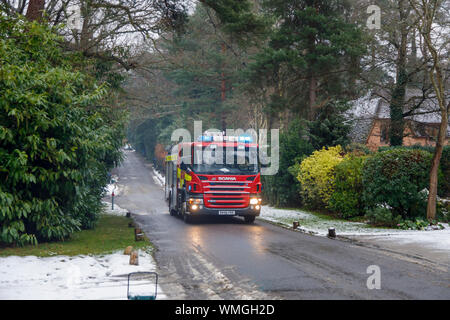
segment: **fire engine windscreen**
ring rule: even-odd
[[[213,144],[201,148],[195,148],[194,153],[194,160],[193,171],[198,174],[212,174],[235,175],[250,175],[259,173],[258,156],[258,151],[257,147],[247,147],[243,145],[235,147],[224,147]]]

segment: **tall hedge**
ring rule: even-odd
[[[439,177],[438,184],[438,195],[442,197],[450,197],[450,146],[446,145],[448,146],[444,146],[442,155],[440,163],[440,169],[442,172],[442,176]],[[427,151],[434,154],[435,148],[431,146],[411,145],[413,146],[398,146],[394,147],[388,146],[379,147],[378,151],[383,151],[395,149],[414,149]]]
[[[335,175],[335,167],[344,160],[344,152],[341,146],[339,144],[338,146],[326,148],[325,147],[321,150],[314,151],[313,154],[302,161],[299,167],[297,178],[300,182],[301,186],[301,194],[308,205],[318,208],[326,208],[335,189],[336,182]]]
[[[120,160],[120,149],[123,125],[99,105],[107,89],[97,85],[89,75],[75,70],[71,63],[71,58],[60,49],[59,38],[53,30],[37,23],[29,23],[19,18],[0,17],[0,228],[0,243],[20,245],[40,241],[68,238],[76,229],[93,227],[100,211],[100,199],[107,180],[107,170]]]
[[[263,192],[264,200],[271,205],[277,206],[302,205],[302,199],[299,195],[300,189],[300,184],[296,177],[296,171],[297,165],[303,158],[309,156],[314,150],[312,146],[304,137],[306,133],[304,126],[299,120],[293,120],[287,130],[280,135],[280,150],[279,169],[276,175],[270,176],[263,176]]]
[[[382,206],[389,208],[395,215],[399,215],[404,219],[424,216],[426,212],[426,194],[420,192],[424,189],[428,187],[429,179],[429,172],[431,164],[432,154],[426,151],[417,149],[411,149],[397,148],[395,149],[379,152],[368,158],[363,170],[364,201],[369,210]]]
[[[328,206],[331,210],[337,212],[342,218],[349,218],[364,215],[363,187],[362,176],[366,156],[357,156],[353,154],[350,154],[345,157],[343,161],[336,165],[334,178],[335,182],[335,189],[330,198]]]

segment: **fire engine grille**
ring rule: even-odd
[[[248,195],[244,194],[226,194],[230,196],[228,197],[224,197],[223,194],[205,194],[205,206],[208,207],[236,207],[236,208],[249,206],[248,205]]]
[[[234,191],[232,192],[241,191],[245,191],[245,188],[231,188],[225,187],[219,186],[221,187],[214,187],[209,189],[212,191]]]
[[[207,181],[208,184],[204,186],[205,194],[204,198],[205,202],[204,203],[206,207],[215,208],[246,208],[249,204],[249,188],[245,182],[216,181]]]
[[[220,185],[221,186],[226,186],[230,185],[233,186],[244,186],[247,184],[244,182],[229,182],[225,183],[221,182],[209,182],[209,185],[214,186]]]

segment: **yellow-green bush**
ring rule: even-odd
[[[335,167],[344,160],[344,156],[342,147],[338,145],[338,146],[320,150],[313,152],[313,154],[301,162],[297,178],[301,184],[301,193],[307,204],[314,207],[320,207],[324,208],[328,206],[328,203],[334,191],[335,185]]]
[[[328,206],[331,210],[338,213],[341,218],[349,218],[357,216],[364,215],[364,203],[362,197],[363,193],[362,174],[365,161],[368,156],[357,156],[353,153],[346,155],[343,161],[335,167],[335,189],[330,199]]]

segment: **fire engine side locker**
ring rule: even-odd
[[[174,163],[176,157],[170,155],[166,157],[166,181],[167,199],[169,203],[169,211],[172,215],[177,212],[177,167]]]

